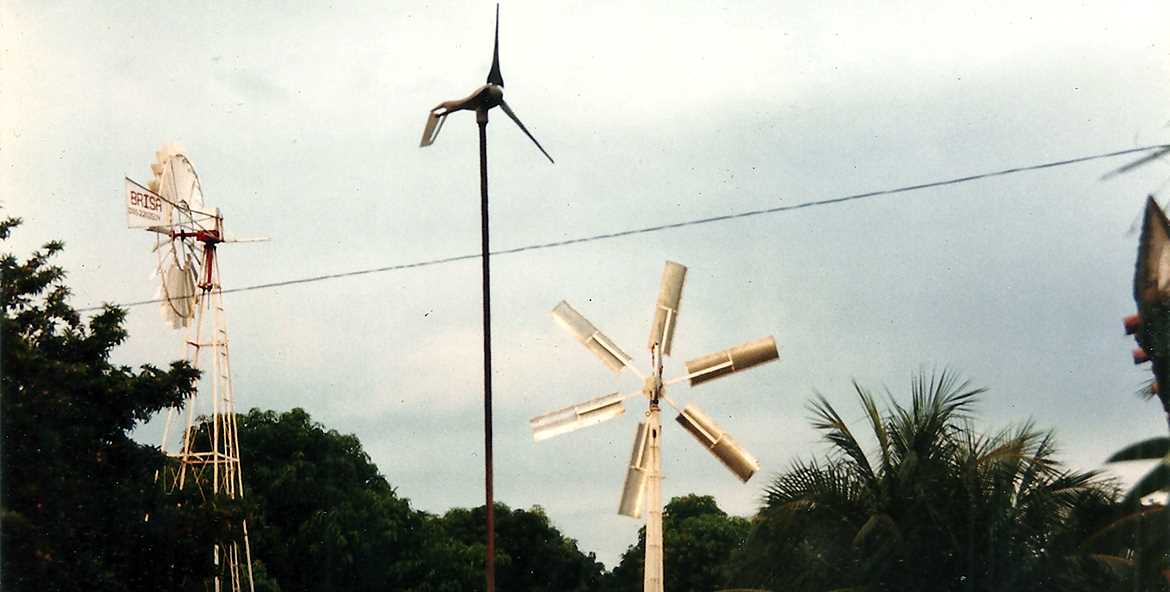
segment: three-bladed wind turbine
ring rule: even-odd
[[[486,162],[482,147],[485,142],[485,129],[490,109],[499,106],[509,118],[513,120],[523,132],[552,163],[552,158],[525,126],[503,98],[504,83],[499,64],[499,7],[497,3],[495,38],[492,63],[485,84],[478,88],[465,98],[443,102],[432,109],[427,120],[419,147],[426,147],[434,143],[445,122],[447,116],[454,112],[464,110],[475,111],[480,128],[481,146],[481,158]]]
[[[485,575],[487,592],[494,592],[494,512],[493,489],[492,412],[490,306],[490,285],[487,144],[486,129],[489,111],[498,105],[536,145],[549,161],[553,160],[503,99],[504,82],[500,71],[499,58],[499,7],[497,3],[495,37],[492,64],[485,84],[463,99],[446,101],[433,108],[428,116],[420,147],[426,147],[434,142],[448,115],[457,111],[475,111],[479,132],[480,182],[481,196],[481,252],[483,295],[484,409],[485,453],[486,545]]]
[[[758,462],[709,417],[691,403],[681,409],[666,395],[665,387],[688,380],[692,386],[779,358],[775,340],[769,336],[688,361],[685,375],[665,382],[662,378],[663,355],[670,355],[687,267],[671,261],[666,261],[648,345],[653,369],[648,375],[640,371],[631,363],[633,359],[564,300],[551,311],[558,322],[615,373],[628,368],[644,381],[642,389],[626,394],[614,393],[549,413],[529,420],[534,439],[538,441],[606,421],[625,413],[625,400],[642,394],[649,402],[646,420],[638,424],[618,513],[636,518],[646,511],[646,538],[644,572],[644,592],[662,592],[664,586],[662,535],[660,400],[680,412],[676,420],[744,483],[759,469]]]

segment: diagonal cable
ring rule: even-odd
[[[1169,149],[1170,144],[1159,144],[1030,165],[1009,168],[943,180],[824,199],[683,221],[674,223],[644,227],[491,251],[490,255],[505,255],[553,248],[731,220],[848,202],[970,182],[990,178],[1069,165],[1147,151]],[[476,253],[424,260],[407,263],[264,283],[221,290],[223,294],[260,290],[372,274],[438,265],[480,258],[480,254]],[[159,303],[164,299],[151,299],[113,304],[123,308]],[[100,310],[102,305],[76,309],[80,312]]]

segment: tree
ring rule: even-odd
[[[499,590],[550,591],[582,591],[599,589],[604,569],[592,552],[585,554],[580,551],[575,540],[566,537],[551,524],[547,516],[538,505],[528,510],[511,508],[497,501],[495,505],[495,520],[496,580]],[[465,590],[484,590],[482,567],[485,550],[483,542],[486,536],[485,505],[472,509],[454,508],[442,516],[441,521],[445,534],[451,539],[465,546],[464,558],[472,561],[471,565],[464,564],[465,573],[475,573],[465,584]]]
[[[164,407],[179,405],[192,391],[197,372],[185,363],[175,363],[166,371],[145,364],[137,370],[109,363],[110,352],[127,338],[123,310],[108,305],[86,322],[68,303],[69,290],[64,283],[65,271],[49,262],[64,246],[52,241],[22,262],[9,252],[0,256],[0,308],[0,348],[3,372],[0,382],[0,482],[3,486],[0,513],[0,576],[5,590],[111,590],[144,589],[166,582],[180,588],[194,585],[209,573],[212,564],[196,551],[214,535],[214,527],[198,520],[193,506],[178,507],[153,484],[153,473],[165,461],[158,449],[139,445],[128,437],[129,430]],[[6,240],[20,220],[10,218],[0,223],[0,240]]]
[[[872,433],[870,453],[827,399],[821,397],[813,404],[814,424],[833,448],[825,460],[798,461],[767,486],[765,501],[744,551],[733,560],[738,584],[790,590],[838,589],[920,591],[1067,590],[1106,590],[1120,581],[1106,566],[1079,550],[1081,543],[1111,520],[1116,487],[1094,473],[1064,470],[1054,459],[1054,438],[1028,424],[986,436],[975,431],[968,420],[971,406],[982,391],[946,372],[936,376],[920,376],[913,382],[910,406],[895,404],[883,415],[872,395],[855,383],[868,431]]]
[[[688,495],[674,498],[664,507],[663,520],[665,591],[713,590],[725,584],[729,577],[724,572],[724,565],[733,552],[744,544],[750,530],[750,521],[746,518],[729,516],[718,507],[713,496]],[[639,530],[639,541],[628,548],[609,578],[607,589],[637,591],[642,590],[645,547],[645,527]]]
[[[253,546],[281,587],[288,590],[331,591],[442,589],[443,574],[425,559],[440,559],[445,555],[433,549],[437,532],[422,513],[412,510],[407,499],[400,498],[374,465],[356,437],[325,429],[300,408],[281,413],[254,409],[238,418],[240,446],[246,455],[245,500],[250,509]]]

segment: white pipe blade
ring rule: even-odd
[[[625,413],[624,402],[625,395],[614,393],[608,395],[577,404],[531,419],[530,424],[534,440],[538,442],[555,436],[598,424]]]
[[[661,352],[665,355],[670,355],[674,332],[677,322],[678,312],[685,280],[687,268],[681,264],[671,261],[667,261],[662,275],[660,291],[655,308],[655,315],[649,339],[648,347],[652,348],[656,344],[660,345]]]
[[[618,347],[570,305],[566,301],[562,301],[551,311],[555,320],[581,343],[598,357],[608,367],[615,372],[619,372],[631,362],[632,358]]]
[[[760,469],[758,461],[737,443],[709,417],[692,404],[688,404],[675,419],[704,446],[745,483]]]
[[[621,499],[618,514],[636,518],[640,517],[643,507],[646,485],[649,475],[650,448],[649,443],[649,431],[646,422],[638,423]]]
[[[757,365],[774,360],[779,358],[777,346],[773,337],[768,336],[725,350],[697,358],[686,362],[687,375],[692,386]]]

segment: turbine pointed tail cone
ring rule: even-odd
[[[647,347],[653,347],[657,342],[663,355],[670,355],[678,314],[687,268],[682,265],[672,261],[667,261],[662,276],[660,291],[655,308],[655,315]]]
[[[504,86],[504,82],[500,71],[499,60],[499,4],[496,5],[496,22],[492,65],[487,76],[486,83],[495,84],[500,86]]]
[[[643,422],[637,426],[632,450],[618,511],[620,515],[636,518],[641,516],[645,499],[645,491],[650,469],[650,453],[649,430],[647,424]]]
[[[746,369],[750,367],[778,359],[779,355],[774,338],[770,336],[746,343],[742,345],[685,362],[691,386],[695,386],[713,379]]]
[[[677,422],[692,435],[742,481],[747,482],[760,468],[757,460],[737,443],[709,417],[692,404],[688,404],[676,418]]]

